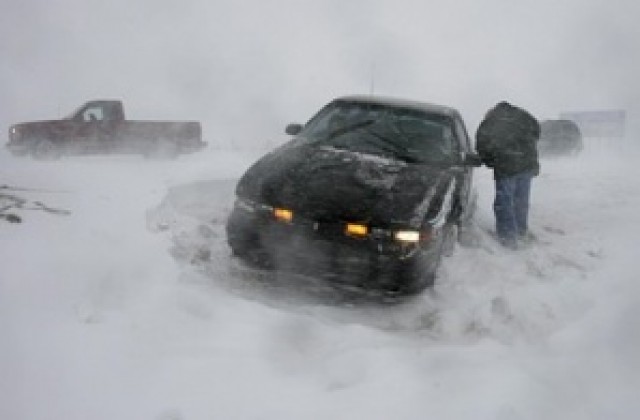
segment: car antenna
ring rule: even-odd
[[[374,95],[375,83],[375,62],[372,62],[371,67],[371,71],[370,90],[370,95],[372,96]]]

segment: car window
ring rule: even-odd
[[[89,107],[82,112],[82,115],[83,121],[87,122],[92,121],[102,121],[104,118],[103,110],[102,107],[98,106],[91,106],[93,107]]]
[[[324,109],[306,125],[301,135],[318,144],[359,152],[368,153],[418,163],[450,163],[457,149],[452,121],[446,116],[426,113],[418,110],[382,105],[355,102],[357,103],[335,103]]]

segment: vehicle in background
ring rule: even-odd
[[[475,195],[472,186],[472,169],[480,164],[479,156],[472,152],[470,139],[460,114],[453,108],[406,100],[368,96],[346,96],[330,102],[305,124],[290,124],[285,130],[293,139],[260,159],[247,170],[236,185],[236,201],[226,227],[228,243],[234,255],[253,266],[325,279],[331,284],[387,294],[411,294],[433,285],[441,258],[452,251],[458,229],[470,221],[475,207]]]
[[[138,121],[126,119],[122,102],[117,100],[96,100],[85,103],[69,117],[57,120],[26,122],[13,125],[9,128],[9,141],[6,146],[13,155],[18,156],[30,155],[37,159],[55,159],[65,155],[98,154],[142,154],[146,156],[167,157],[175,157],[180,154],[198,151],[207,145],[202,140],[202,132],[200,123],[196,121]]]
[[[557,119],[555,120],[545,120],[540,123],[541,130],[538,148],[540,156],[551,156],[574,155],[583,150],[583,139],[580,129],[576,123],[570,120],[564,119]]]

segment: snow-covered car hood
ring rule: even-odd
[[[315,220],[343,220],[366,221],[381,226],[398,223],[406,223],[414,217],[417,206],[425,206],[425,197],[431,197],[436,208],[440,190],[445,190],[451,175],[446,169],[430,167],[425,165],[411,164],[402,161],[327,147],[315,147],[294,140],[257,161],[244,175],[239,182],[236,191],[238,196],[270,205],[287,207],[299,214]],[[433,212],[439,211],[434,207]]]

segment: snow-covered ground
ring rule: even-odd
[[[269,284],[228,257],[223,226],[232,202],[235,180],[257,156],[211,149],[170,162],[131,157],[76,157],[48,163],[14,158],[0,151],[0,206],[13,203],[11,195],[25,200],[15,212],[22,220],[21,224],[0,220],[0,419],[37,420],[363,419],[638,419],[640,415],[640,287],[637,274],[640,227],[640,169],[635,152],[596,148],[578,157],[543,161],[542,175],[533,182],[531,226],[541,241],[525,250],[504,251],[493,243],[487,232],[493,225],[491,174],[484,168],[477,170],[479,246],[458,249],[444,262],[436,289],[394,305],[341,303]]]

